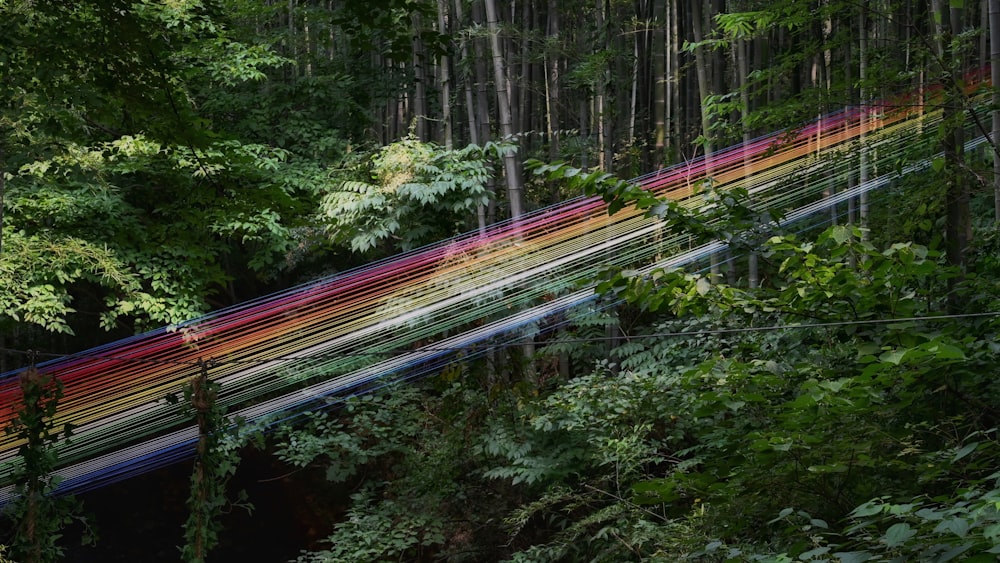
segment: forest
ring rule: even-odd
[[[991,562],[1000,555],[1000,148],[1000,0],[73,0],[0,0],[0,415],[4,428],[0,461],[0,561],[519,562]],[[78,426],[71,378],[47,376],[46,364],[112,359],[147,334],[179,335],[189,351],[215,344],[193,321],[277,295],[297,295],[438,247],[457,255],[462,237],[484,236],[586,196],[605,203],[600,220],[648,219],[687,238],[642,235],[643,259],[606,254],[572,278],[540,277],[523,303],[487,296],[410,324],[415,338],[401,346],[380,333],[359,341],[357,355],[277,373],[288,386],[331,380],[370,356],[441,346],[514,310],[552,304],[552,311],[507,333],[392,372],[341,394],[315,398],[293,415],[247,420],[236,411],[275,399],[278,390],[230,401],[222,363],[198,357],[176,387],[155,387],[158,408],[192,427],[198,441],[171,463],[67,492],[58,474],[89,430]],[[728,189],[720,161],[767,140],[762,160],[805,138],[819,146],[844,116],[861,120],[860,133],[800,171],[779,173],[759,186]],[[705,204],[694,208],[644,188],[662,170],[680,170],[703,162],[705,178],[684,197]],[[457,260],[434,269],[427,283],[456,284],[473,274]],[[714,249],[680,267],[651,267],[651,263],[701,246]],[[262,332],[257,366],[288,354]],[[812,185],[793,205],[781,186]],[[554,305],[580,293],[588,300],[557,310]],[[274,316],[306,316],[303,303]],[[840,198],[806,217],[800,210]],[[364,291],[390,283],[373,276]],[[400,300],[397,317],[417,306]]]

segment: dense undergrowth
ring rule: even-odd
[[[600,288],[625,300],[618,316],[637,319],[621,344],[583,373],[570,378],[538,374],[525,385],[511,385],[480,364],[469,364],[464,378],[441,377],[355,401],[342,411],[314,417],[309,424],[282,434],[280,456],[294,465],[326,463],[331,483],[350,481],[358,487],[347,518],[336,525],[326,550],[303,554],[298,561],[490,560],[531,561],[993,561],[1000,549],[1000,493],[997,432],[996,321],[990,314],[998,296],[988,252],[961,277],[934,250],[909,242],[876,247],[858,229],[839,225],[812,239],[790,235],[771,238],[762,254],[771,274],[765,287],[753,290],[712,282],[701,275],[662,271],[643,278],[611,275]]]

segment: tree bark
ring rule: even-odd
[[[992,112],[992,140],[995,147],[1000,146],[1000,0],[988,0],[989,8],[989,27],[990,47],[991,79],[993,90],[993,104],[995,108]],[[993,159],[993,177],[995,222],[1000,226],[1000,157],[994,147]]]
[[[475,60],[474,66],[476,86],[476,106],[478,135],[479,143],[484,146],[492,140],[491,123],[489,85],[488,72],[486,58],[486,49],[481,38],[473,38],[473,45]],[[492,224],[496,222],[496,182],[491,174],[487,181],[487,187],[489,194],[489,201],[484,210],[486,224]],[[472,17],[475,25],[482,25],[484,21],[484,9],[481,0],[474,0],[472,4]],[[462,0],[456,0],[456,5]]]
[[[555,47],[561,38],[559,28],[560,22],[558,4],[557,0],[548,0],[546,50],[545,54],[546,66],[546,101],[547,133],[549,145],[549,158],[553,161],[558,160],[561,154],[559,133],[561,126],[559,113],[560,95],[560,55]]]
[[[860,147],[859,164],[859,183],[862,187],[869,179],[869,158],[867,144],[867,130],[870,111],[869,106],[869,99],[870,95],[867,83],[868,67],[867,63],[868,53],[868,0],[862,0],[859,12],[859,68],[860,102],[862,106],[861,121],[861,132],[859,138]],[[859,205],[858,209],[859,221],[863,237],[867,237],[869,206],[869,199],[867,191],[862,191],[859,195]]]
[[[962,93],[953,77],[945,83],[943,105],[943,126],[940,143],[944,157],[944,169],[946,189],[945,198],[946,216],[945,221],[946,257],[948,263],[963,272],[966,265],[966,251],[972,237],[971,233],[970,196],[968,186],[963,177],[964,161],[961,120],[963,112],[960,106]],[[962,8],[943,5],[940,0],[931,0],[935,23],[937,55],[942,66],[941,71],[946,77],[962,68],[957,53],[952,52],[950,47],[953,37],[961,31]],[[961,305],[949,298],[949,307],[954,313]],[[961,278],[950,280],[952,289]]]
[[[653,82],[653,91],[652,102],[654,149],[653,159],[654,165],[658,167],[666,162],[667,133],[667,111],[668,97],[667,93],[669,77],[668,67],[667,28],[669,16],[664,0],[655,0],[651,22],[654,27],[652,42],[652,67],[651,78]]]
[[[411,114],[413,121],[414,135],[421,141],[428,141],[427,120],[426,83],[426,74],[424,66],[425,58],[423,44],[421,37],[422,23],[419,12],[413,12],[411,16],[412,30],[412,45],[413,51],[412,55],[414,76],[414,94],[413,105]]]
[[[703,21],[704,17],[701,0],[695,0],[691,2],[692,11],[691,15],[693,39],[697,45],[694,49],[698,90],[700,99],[701,125],[705,155],[707,160],[713,151],[711,139],[711,119],[706,106],[706,101],[710,95],[709,74],[704,49],[700,44],[703,40]]]
[[[510,101],[508,96],[505,64],[499,36],[499,19],[496,0],[485,0],[485,4],[494,70],[494,76],[498,110],[502,135],[506,141],[513,142],[514,138]],[[510,208],[510,217],[514,219],[519,218],[524,212],[524,202],[523,187],[520,180],[520,172],[516,153],[506,153],[503,159],[507,188],[508,201]]]
[[[451,87],[450,58],[445,50],[439,57],[440,95],[442,111],[442,132],[445,149],[453,149],[453,125],[451,103]],[[439,33],[446,35],[451,35],[449,27],[449,9],[447,0],[437,0]]]

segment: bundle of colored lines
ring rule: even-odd
[[[146,333],[37,366],[40,371],[60,379],[65,387],[54,422],[74,426],[72,437],[57,444],[62,491],[82,491],[192,457],[198,432],[182,397],[184,387],[204,370],[221,388],[216,403],[231,415],[252,421],[289,419],[309,410],[334,406],[347,396],[435,372],[449,362],[469,358],[493,345],[525,338],[527,329],[573,307],[584,306],[596,297],[590,281],[605,267],[636,268],[694,263],[722,245],[700,243],[656,217],[628,207],[610,216],[605,200],[581,197],[475,233],[467,234],[180,324]],[[871,177],[899,172],[898,162],[930,159],[933,151],[932,132],[941,120],[941,112],[920,105],[883,103],[838,111],[800,128],[770,135],[634,180],[658,196],[678,200],[694,211],[714,204],[702,196],[707,182],[718,190],[745,188],[758,209],[776,208],[801,218],[830,205],[816,207],[816,202],[843,191],[864,161]],[[19,462],[17,437],[1,436],[0,453],[0,502],[9,500],[11,475]],[[11,372],[0,378],[0,421],[8,426],[20,407],[19,372]]]

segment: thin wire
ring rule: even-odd
[[[51,362],[51,369],[68,384],[58,422],[77,426],[74,442],[59,443],[60,458],[80,477],[73,486],[112,481],[175,458],[189,438],[188,431],[175,429],[190,422],[162,398],[174,395],[197,370],[196,355],[215,360],[214,378],[228,390],[218,405],[252,421],[279,412],[292,414],[343,393],[357,392],[427,370],[448,360],[449,353],[467,352],[470,356],[491,348],[518,346],[551,313],[569,310],[597,298],[593,290],[573,285],[574,280],[591,279],[607,265],[652,264],[640,269],[701,264],[709,254],[727,249],[725,243],[701,243],[631,208],[609,217],[601,198],[586,198],[489,230],[488,235],[470,234],[193,320]],[[821,210],[810,202],[851,175],[853,150],[877,151],[876,170],[906,157],[903,153],[943,118],[940,111],[923,114],[903,110],[860,121],[861,109],[846,108],[806,126],[771,135],[647,175],[641,185],[659,197],[674,199],[686,208],[705,207],[702,187],[709,177],[714,185],[746,189],[757,204],[797,210]],[[18,395],[12,380],[5,379],[0,394],[9,401]],[[0,458],[14,457],[17,444],[7,440]],[[680,337],[708,335],[710,330],[662,334]],[[866,191],[883,185],[869,181],[860,188]],[[767,326],[712,331],[764,330]],[[780,325],[770,330],[810,326]],[[589,338],[576,341],[597,342],[607,338]],[[856,140],[867,132],[867,143]]]
[[[657,338],[712,336],[730,334],[825,328],[904,323],[932,323],[950,320],[1000,317],[1000,312],[977,313],[874,319],[863,319],[796,324],[780,324],[751,327],[737,327],[683,331],[654,332],[646,334],[614,336],[599,336],[580,338],[559,338],[549,341],[535,342],[542,345],[561,344],[581,344],[612,341],[629,341]],[[347,352],[340,354],[319,354],[299,356],[276,356],[265,359],[230,359],[212,358],[206,361],[210,367],[225,365],[259,365],[271,363],[331,359],[346,357],[364,357],[401,355],[425,352],[456,352],[498,349],[520,346],[524,343],[519,340],[452,347],[437,347],[431,346],[409,349],[376,350],[364,352]],[[127,362],[181,364],[198,366],[199,362],[166,361],[112,356],[77,354],[37,354],[53,358],[80,358]],[[33,351],[4,348],[0,348],[0,352],[24,355],[28,355]]]

